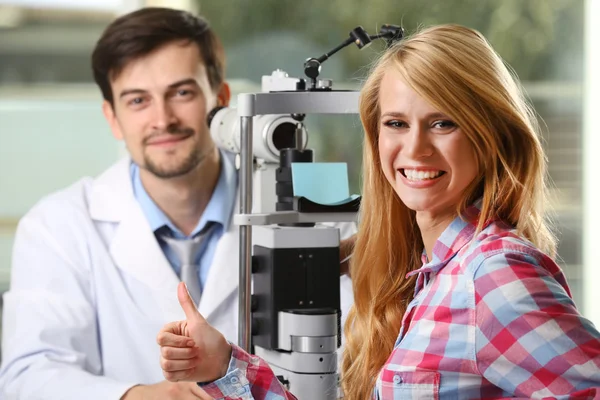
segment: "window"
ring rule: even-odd
[[[303,76],[302,66],[305,58],[318,56],[338,45],[354,27],[361,25],[373,35],[383,23],[402,24],[409,34],[417,27],[449,22],[463,24],[480,30],[518,74],[545,126],[544,136],[551,177],[555,187],[552,198],[560,240],[559,255],[578,305],[583,307],[583,220],[583,156],[584,18],[584,0],[533,0],[523,1],[465,0],[460,2],[408,0],[373,0],[367,3],[355,0],[252,0],[229,0],[226,7],[221,1],[197,1],[197,7],[209,20],[224,42],[228,60],[228,79],[232,82],[233,94],[259,90],[261,77],[279,68],[298,78]],[[89,63],[90,53],[102,30],[115,15],[106,11],[62,11],[23,9],[17,22],[0,24],[0,291],[8,290],[11,250],[16,222],[42,196],[68,185],[83,175],[96,175],[123,154],[123,148],[113,140],[100,111],[100,93],[93,83]],[[318,160],[348,162],[352,194],[360,192],[360,178],[362,135],[357,116],[331,117],[309,116],[307,121],[311,143]],[[323,64],[321,78],[333,79],[335,88],[358,88],[369,64],[382,47],[380,42],[362,50],[350,45]]]

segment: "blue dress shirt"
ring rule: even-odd
[[[149,222],[150,227],[155,234],[165,229],[170,230],[170,235],[176,239],[191,238],[199,232],[211,221],[216,225],[210,230],[209,235],[204,241],[195,258],[198,270],[200,285],[203,290],[213,260],[216,247],[220,238],[229,227],[235,201],[237,186],[237,172],[234,165],[234,154],[220,150],[221,160],[221,171],[214,191],[205,210],[192,233],[188,236],[184,235],[169,219],[150,197],[141,183],[139,167],[135,163],[131,163],[130,170],[134,194],[144,213]],[[181,264],[166,242],[158,237],[161,248],[177,275],[180,276]]]

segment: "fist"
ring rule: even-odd
[[[164,377],[171,382],[185,381],[200,382],[208,382],[216,380],[222,377],[226,374],[231,356],[231,347],[222,334],[208,323],[199,312],[191,298],[184,283],[180,283],[178,287],[178,300],[185,313],[186,320],[173,322],[165,325],[158,334],[157,341],[160,346],[161,357],[160,362]]]

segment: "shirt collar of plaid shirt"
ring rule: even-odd
[[[475,234],[479,220],[479,216],[482,205],[482,199],[480,198],[464,211],[462,215],[456,217],[440,236],[434,245],[432,253],[432,260],[427,260],[427,255],[424,248],[421,259],[423,263],[422,267],[407,274],[406,279],[420,273],[426,273],[437,272],[443,268],[463,247],[470,243]],[[485,224],[484,228],[492,222],[490,221]]]

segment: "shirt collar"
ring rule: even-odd
[[[237,173],[234,164],[234,154],[219,149],[221,157],[221,172],[217,184],[209,202],[193,234],[200,231],[209,220],[220,224],[223,228],[228,229],[231,221],[236,196],[237,186]]]
[[[459,251],[473,239],[477,228],[482,203],[481,199],[475,202],[465,210],[461,216],[457,216],[443,232],[434,245],[432,253],[432,259],[428,260],[424,249],[422,259],[424,265],[419,269],[409,272],[406,276],[407,278],[422,272],[436,272],[443,268]]]
[[[219,149],[220,153],[221,171],[216,185],[210,200],[196,227],[190,236],[196,235],[210,220],[220,225],[225,229],[228,229],[230,224],[236,195],[237,185],[237,175],[234,163],[234,154]],[[149,196],[142,184],[138,166],[132,162],[130,166],[130,170],[134,194],[144,213],[149,223],[151,230],[155,232],[164,226],[168,226],[173,232],[175,237],[184,237],[183,233],[178,230],[164,213]]]

